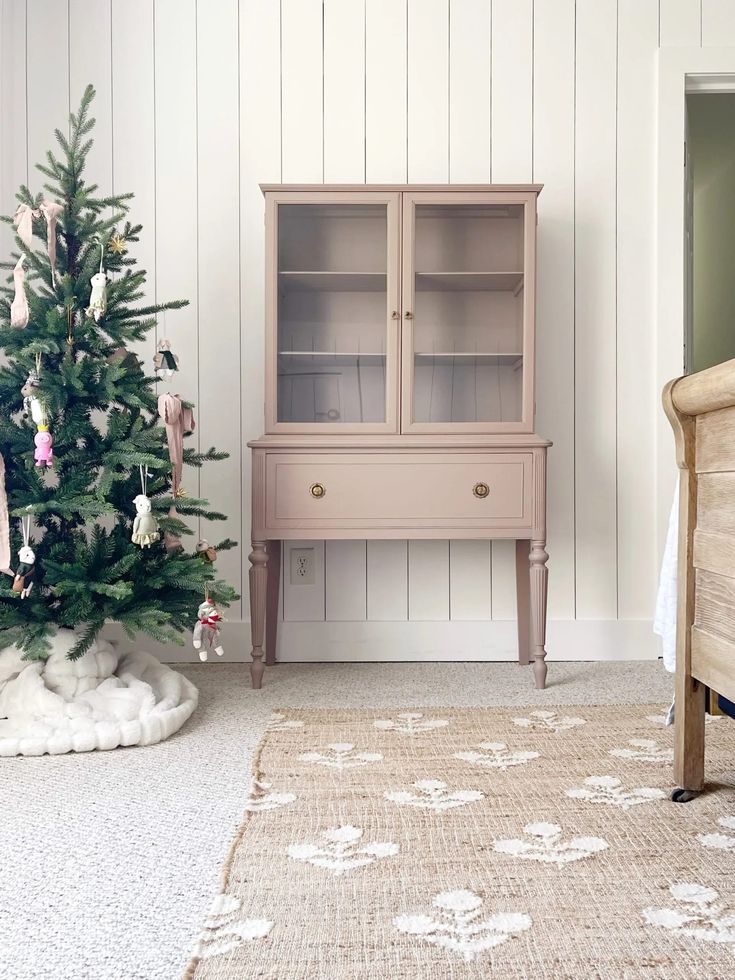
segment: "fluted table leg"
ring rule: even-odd
[[[263,658],[264,654],[263,648],[266,614],[267,582],[267,569],[268,557],[265,541],[254,541],[252,543],[252,551],[249,556],[251,567],[249,573],[252,652],[251,650],[252,663],[250,668],[252,685],[254,689],[261,689],[264,670]]]
[[[531,544],[530,555],[531,616],[533,633],[533,646],[532,650],[535,687],[539,689],[544,689],[546,684],[547,666],[545,662],[546,652],[545,647],[547,602],[548,571],[546,564],[549,556],[545,549],[545,540],[533,540]]]

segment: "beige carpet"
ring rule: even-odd
[[[330,710],[287,710],[275,714],[255,759],[255,781],[245,805],[245,818],[226,863],[222,892],[214,901],[188,974],[196,980],[239,980],[243,977],[348,980],[379,976],[436,980],[452,977],[653,978],[727,977],[735,974],[735,728],[724,718],[707,725],[710,792],[687,806],[670,803],[672,738],[659,706],[621,707]]]

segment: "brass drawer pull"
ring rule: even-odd
[[[400,315],[399,311],[395,310],[391,312],[391,319],[396,320],[400,319]]]
[[[473,490],[473,494],[477,497],[483,499],[489,496],[490,488],[485,482],[479,482],[474,485]]]
[[[309,491],[312,496],[317,499],[320,499],[324,497],[326,493],[325,487],[320,483],[315,483],[310,486]]]

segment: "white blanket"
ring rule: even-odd
[[[22,653],[15,646],[0,651],[0,756],[56,754],[114,748],[118,746],[148,745],[164,740],[180,728],[196,708],[199,692],[187,679],[144,651],[131,652],[121,657],[107,641],[97,640],[88,652],[76,661],[69,661],[66,655],[78,638],[72,631],[60,630],[53,642],[53,652],[45,663],[22,661]]]
[[[677,583],[678,536],[679,482],[677,478],[670,515],[666,541],[660,575],[653,631],[662,638],[663,659],[665,668],[671,672],[675,672],[676,654]]]

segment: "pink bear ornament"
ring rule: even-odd
[[[53,463],[53,453],[52,446],[53,442],[51,433],[47,429],[40,428],[35,437],[34,441],[36,448],[34,455],[36,467],[52,467]]]

